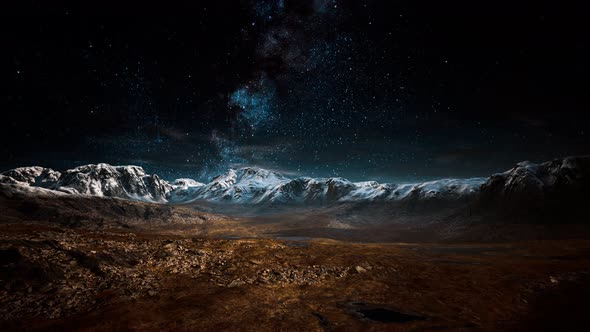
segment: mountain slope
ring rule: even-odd
[[[590,178],[590,156],[582,156],[578,157],[568,157],[539,164],[535,164],[527,161],[519,163],[513,168],[503,173],[492,175],[489,179],[482,187],[482,194],[494,200],[505,200],[518,201],[543,198],[543,196],[550,195],[555,192],[576,188],[581,189],[589,184]]]
[[[528,219],[532,217],[544,219],[553,219],[557,222],[566,215],[571,219],[577,216],[583,219],[587,219],[587,199],[590,195],[590,156],[581,156],[577,157],[568,157],[539,164],[524,162],[519,163],[513,168],[503,173],[493,175],[482,185],[478,203],[482,208],[516,216],[522,216]]]

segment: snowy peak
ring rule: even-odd
[[[101,163],[96,165],[84,165],[60,173],[47,168],[37,167],[24,167],[5,172],[0,175],[0,182],[47,188],[64,193],[114,197],[155,202],[185,203],[197,200],[202,200],[244,204],[324,204],[336,202],[371,201],[391,201],[409,199],[432,199],[436,198],[453,199],[477,192],[478,187],[485,180],[443,180],[425,183],[401,185],[391,184],[380,184],[374,181],[359,182],[355,183],[341,177],[325,178],[315,178],[303,177],[291,179],[277,172],[256,167],[248,167],[230,170],[214,178],[206,184],[185,178],[175,180],[171,184],[161,179],[156,175],[148,175],[140,166],[113,166]]]
[[[225,173],[215,177],[207,184],[195,191],[195,194],[192,200],[200,199],[205,200],[230,202],[239,203],[259,203],[264,201],[264,197],[267,192],[276,186],[290,180],[276,172],[254,167],[247,167],[238,169],[230,169]]]
[[[204,184],[202,183],[189,178],[180,178],[175,180],[174,180],[172,184],[171,185],[173,190],[181,189],[185,189],[189,188],[196,187],[204,186]]]
[[[154,175],[148,175],[140,166],[113,166],[106,164],[86,165],[67,170],[62,173],[43,167],[22,167],[0,173],[0,182],[28,188],[35,187],[72,194],[116,197],[136,200],[176,204],[201,200],[242,204],[328,204],[338,202],[392,201],[413,202],[465,202],[477,196],[484,201],[504,201],[517,202],[528,199],[542,198],[548,193],[559,191],[574,192],[569,189],[575,186],[590,187],[590,156],[580,157],[570,157],[540,164],[521,162],[509,171],[486,178],[458,179],[444,179],[426,182],[405,184],[379,183],[374,181],[354,182],[339,177],[325,178],[300,177],[292,179],[274,171],[253,167],[231,169],[205,184],[185,178],[175,180],[171,184]]]
[[[332,202],[337,201],[349,192],[354,189],[355,185],[351,182],[343,178],[337,177],[333,178],[305,179],[306,185],[303,194],[303,200],[306,202]]]
[[[196,181],[192,179],[186,178],[181,178],[173,181],[172,186],[171,184],[172,189],[166,198],[167,200],[175,202],[184,202],[192,200],[197,195],[196,192],[202,187],[206,185]]]
[[[244,167],[246,168],[234,169],[230,169],[225,173],[213,178],[210,183],[218,183],[222,187],[227,187],[235,184],[256,183],[260,185],[276,184],[276,183],[289,180],[281,174],[276,172],[256,167]]]
[[[168,193],[172,190],[172,186],[155,175],[147,175],[140,166],[113,166],[102,163],[97,165],[86,165],[67,170],[61,173],[48,168],[38,167],[21,167],[1,173],[0,182],[9,184],[39,187],[72,194],[83,194],[87,195],[116,197],[142,201],[165,202]]]
[[[144,201],[164,202],[168,193],[172,190],[172,186],[165,181],[160,179],[157,175],[147,175],[141,166],[113,166],[101,163],[97,165],[87,165],[78,167],[64,172],[57,183],[58,190],[66,192],[99,196],[105,196],[127,198]]]
[[[399,185],[393,184],[380,184],[374,181],[359,182],[355,183],[341,177],[325,178],[313,178],[305,177],[290,179],[278,173],[258,168],[244,168],[236,170],[232,169],[225,173],[212,179],[210,183],[191,191],[191,195],[185,190],[179,198],[173,191],[170,201],[174,202],[198,200],[218,201],[242,204],[260,204],[264,203],[281,204],[321,204],[337,202],[370,201],[391,201],[415,199],[426,200],[442,199],[447,200],[455,200],[473,195],[478,192],[479,187],[487,179],[481,178],[460,180],[456,179],[446,179],[424,183]]]
[[[29,167],[22,167],[14,169],[1,173],[0,174],[1,178],[0,182],[17,183],[22,183],[33,186],[48,188],[53,187],[60,177],[60,173],[51,169],[37,166],[33,166]]]

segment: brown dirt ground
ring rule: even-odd
[[[325,239],[314,239],[307,241],[280,241],[269,239],[220,239],[218,229],[208,233],[203,228],[174,230],[173,225],[159,230],[122,229],[102,230],[75,229],[35,224],[1,224],[0,229],[0,249],[7,253],[16,248],[18,258],[4,260],[3,270],[14,279],[4,280],[0,293],[0,308],[3,314],[1,330],[74,330],[97,331],[107,330],[292,331],[470,331],[583,330],[587,323],[583,311],[590,292],[590,240],[575,240],[472,244],[349,243]],[[422,316],[424,320],[403,323],[370,321],[353,312],[354,307],[385,307],[398,312]],[[25,271],[22,262],[32,262],[43,271],[55,267],[64,273],[36,283],[36,276],[9,274]],[[54,288],[48,291],[43,285],[50,281]]]

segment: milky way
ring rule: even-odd
[[[225,3],[179,2],[175,4],[138,6],[107,1],[93,4],[55,4],[38,1],[12,4],[7,10],[14,18],[3,31],[15,31],[5,39],[9,57],[1,100],[3,104],[2,169],[35,163],[60,169],[87,163],[138,164],[167,178],[190,177],[205,181],[230,167],[253,165],[293,174],[313,176],[341,176],[354,180],[374,179],[385,182],[426,180],[435,178],[481,176],[509,168],[520,160],[542,161],[566,155],[589,153],[587,79],[590,75],[586,19],[567,12],[567,7],[518,4],[508,10],[499,6],[474,12],[468,3],[431,3],[427,9],[413,1],[293,0],[245,0],[230,6]]]

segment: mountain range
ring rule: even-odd
[[[324,204],[343,202],[433,201],[466,202],[478,197],[497,204],[507,201],[515,204],[524,200],[529,201],[572,188],[579,189],[586,186],[590,178],[590,156],[562,158],[539,164],[522,161],[506,172],[495,174],[487,178],[449,179],[407,184],[379,183],[374,181],[354,182],[339,177],[323,178],[297,177],[291,178],[277,172],[255,167],[232,169],[215,177],[207,184],[190,179],[179,179],[169,182],[155,175],[148,175],[140,166],[112,166],[104,163],[81,166],[61,172],[48,168],[36,166],[16,168],[0,173],[0,181],[3,191],[25,191],[37,194],[54,195],[83,195],[120,198],[137,201],[173,204],[179,204],[201,201],[256,205],[266,204],[281,205]]]

